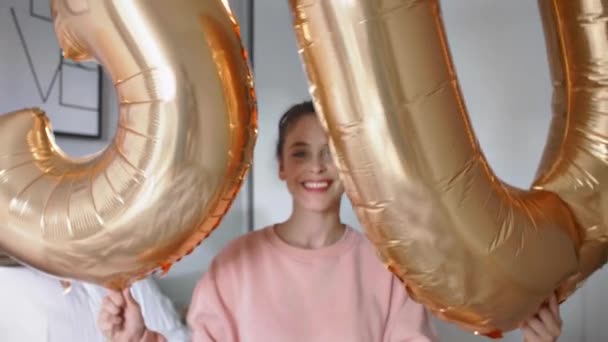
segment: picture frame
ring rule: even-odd
[[[102,105],[103,69],[95,62],[77,62],[64,58],[55,33],[48,0],[30,0],[27,8],[10,3],[0,3],[0,114],[27,108],[38,107],[45,111],[50,120],[53,131],[56,136],[96,139],[102,138]]]

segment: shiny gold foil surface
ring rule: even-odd
[[[117,133],[105,150],[84,158],[72,158],[61,151],[54,141],[51,124],[43,112],[37,109],[25,109],[0,116],[0,248],[22,263],[63,279],[76,279],[97,283],[110,288],[122,288],[160,268],[167,271],[170,265],[191,251],[217,227],[239,190],[250,164],[257,131],[256,102],[252,77],[236,21],[225,0],[139,0],[121,1],[99,0],[52,0],[51,7],[56,32],[65,57],[78,61],[94,59],[101,63],[114,84],[120,104]]]
[[[297,39],[316,108],[327,131],[347,193],[369,238],[390,270],[403,280],[411,296],[428,307],[437,315],[466,329],[492,336],[513,329],[536,312],[545,299],[558,289],[562,300],[572,287],[606,262],[607,202],[603,201],[608,181],[608,44],[606,15],[608,4],[607,0],[540,0],[554,87],[554,119],[544,158],[533,189],[518,189],[498,179],[484,157],[471,125],[452,60],[438,0],[352,0],[346,1],[290,0]]]

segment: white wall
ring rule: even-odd
[[[536,170],[545,142],[551,116],[550,108],[551,90],[542,28],[536,2],[528,0],[494,1],[482,0],[442,0],[442,5],[450,43],[457,70],[475,130],[490,163],[498,175],[507,182],[524,188],[529,186]],[[296,48],[287,1],[267,0],[255,0],[254,42],[255,73],[260,115],[260,133],[254,161],[254,186],[255,224],[258,228],[286,218],[292,208],[288,194],[277,178],[274,148],[277,138],[277,123],[281,114],[290,104],[308,98],[307,85]],[[561,341],[595,342],[608,340],[608,330],[601,315],[608,313],[608,296],[600,293],[602,278],[608,278],[605,271],[595,277],[561,308],[565,321],[564,334]],[[438,320],[436,322],[444,341],[457,342],[485,341],[489,339],[473,336]],[[358,227],[357,220],[346,200],[342,209],[344,220]],[[515,332],[508,335],[503,341],[522,341],[521,333]]]

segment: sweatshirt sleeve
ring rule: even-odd
[[[182,323],[171,300],[163,293],[154,279],[147,278],[134,284],[131,289],[133,296],[140,305],[146,326],[152,331],[157,332],[169,342],[185,342],[189,340],[187,328]]]
[[[193,342],[237,342],[237,331],[234,316],[229,305],[231,281],[222,274],[216,258],[212,263],[209,269],[203,276],[195,288],[192,298],[191,305],[189,309],[187,321],[190,328]]]
[[[423,305],[416,302],[408,296],[407,292],[401,282],[394,276],[391,288],[391,299],[389,315],[384,340],[383,342],[435,342],[439,341],[438,335],[431,321],[430,314]]]

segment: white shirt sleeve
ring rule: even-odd
[[[150,330],[160,333],[170,342],[184,342],[190,340],[187,327],[183,325],[170,299],[164,295],[156,283],[152,278],[146,278],[131,285],[131,292],[133,297],[140,305],[146,326]],[[107,293],[107,289],[93,284],[83,283],[86,288],[89,295],[90,303],[95,315],[99,314],[102,302]]]
[[[88,294],[79,283],[73,283],[72,290],[67,293],[58,280],[50,277],[35,270],[24,267],[0,267],[0,302],[4,306],[0,313],[0,342],[21,342],[25,341],[48,342],[78,341],[97,342],[104,341],[96,326],[96,314],[91,308]]]
[[[150,278],[141,281],[137,282],[131,287],[131,291],[134,298],[140,305],[145,322],[148,329],[160,333],[170,342],[185,342],[190,340],[187,327],[183,325],[170,299],[164,295],[154,280]]]
[[[52,342],[75,341],[102,342],[104,339],[96,324],[102,301],[107,293],[106,289],[100,286],[82,282],[73,282],[71,290],[66,294],[58,280],[26,267],[0,267],[0,301],[5,309],[0,312],[0,342],[19,342],[23,341]],[[135,283],[131,289],[133,296],[140,305],[147,328],[161,334],[170,342],[184,342],[190,340],[188,330],[182,323],[170,299],[164,295],[154,280],[150,278]]]
[[[49,284],[44,282],[44,278],[39,282],[34,273],[22,267],[0,267],[0,301],[3,307],[0,313],[0,341],[14,342],[21,341],[52,341],[52,337],[48,337],[50,323],[47,317],[47,308],[40,302],[46,299],[45,293]]]

